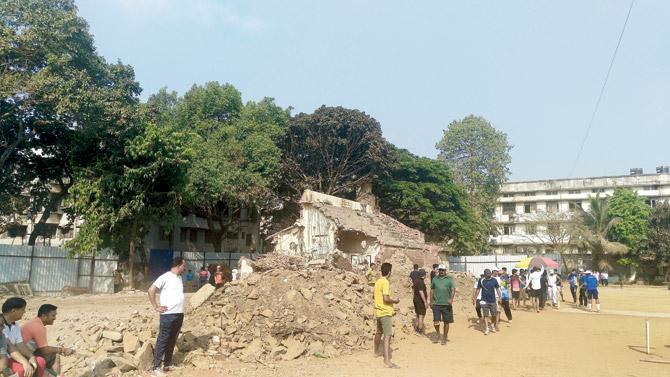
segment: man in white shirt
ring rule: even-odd
[[[556,307],[560,306],[557,299],[558,295],[557,278],[556,271],[551,269],[548,278],[548,290],[549,298],[550,298],[552,302],[552,306]]]
[[[541,294],[541,279],[543,271],[543,268],[534,267],[531,272],[528,279],[528,285],[530,289],[531,300],[534,308],[536,312],[539,312],[539,302]]]
[[[7,363],[7,367],[19,376],[29,377],[36,376],[40,376],[44,373],[46,365],[44,358],[40,357],[35,357],[32,352],[24,342],[19,325],[16,321],[21,320],[25,312],[27,304],[25,300],[19,297],[10,297],[2,304],[2,311],[3,325],[2,330],[6,343],[6,352],[8,356]]]
[[[170,270],[157,278],[148,291],[149,299],[154,309],[160,313],[160,325],[156,345],[152,374],[156,376],[161,376],[163,371],[171,371],[175,369],[172,363],[172,358],[175,345],[183,322],[184,314],[184,296],[182,279],[180,275],[185,271],[185,263],[182,257],[176,257],[172,262]],[[160,306],[156,301],[155,295],[160,289]],[[161,361],[164,365],[161,371]]]

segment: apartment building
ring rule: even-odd
[[[670,201],[670,174],[667,166],[658,166],[655,174],[644,174],[642,169],[631,169],[630,175],[583,178],[539,180],[535,181],[509,182],[502,186],[494,216],[494,221],[498,228],[498,235],[489,237],[492,252],[499,254],[518,254],[549,253],[558,251],[577,252],[574,248],[566,246],[569,240],[567,224],[577,207],[589,210],[589,199],[598,195],[602,197],[611,196],[616,188],[628,188],[645,198],[648,205],[653,207],[662,201]]]

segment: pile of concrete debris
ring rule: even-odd
[[[177,343],[175,362],[186,365],[192,365],[199,369],[222,368],[231,360],[269,365],[279,361],[305,357],[333,357],[371,347],[375,326],[371,287],[366,284],[363,271],[345,271],[331,265],[309,266],[301,258],[273,254],[252,263],[257,269],[245,279],[227,283],[223,289],[215,290],[209,284],[192,296],[182,332]],[[74,344],[78,350],[77,356],[65,358],[64,369],[71,376],[133,375],[150,367],[157,328],[157,318],[133,314],[133,318],[112,321],[100,318],[86,318],[73,324],[72,339],[57,339],[63,344]],[[393,255],[389,261],[394,265],[391,281],[394,296],[400,297],[401,303],[396,306],[395,335],[398,340],[412,333],[413,306],[411,288],[408,277],[412,264],[405,255]],[[470,292],[474,278],[470,274],[453,273],[460,291],[454,304],[457,321],[471,311]]]

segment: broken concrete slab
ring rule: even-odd
[[[209,284],[205,284],[195,293],[191,297],[189,301],[189,306],[191,310],[195,309],[204,303],[212,294],[217,289],[213,285]]]

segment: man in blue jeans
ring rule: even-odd
[[[183,322],[184,312],[184,294],[181,276],[185,269],[185,263],[182,257],[176,257],[172,262],[170,270],[157,278],[148,291],[149,299],[154,309],[160,313],[160,322],[157,340],[152,371],[153,376],[162,376],[164,371],[171,371],[175,369],[172,363],[172,358],[175,345]],[[160,290],[160,305],[156,303],[155,295]],[[163,368],[161,371],[161,363],[163,363]]]

